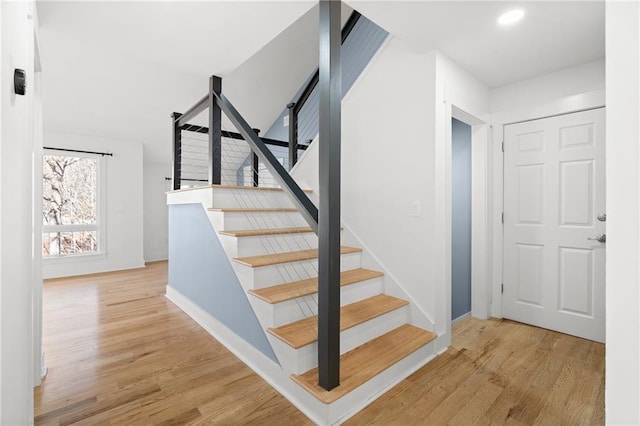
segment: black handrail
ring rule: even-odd
[[[309,98],[312,92],[317,85],[319,81],[319,69],[316,69],[315,73],[298,99],[295,103],[294,109],[295,115],[299,114],[300,111]],[[342,30],[342,36],[341,38],[343,44],[347,38],[352,31],[362,14],[354,10],[350,16],[348,20]]]
[[[204,97],[193,106],[184,113],[181,116],[178,121],[178,124],[180,127],[188,123],[189,121],[197,116],[205,110],[208,106],[208,101],[209,97],[208,95]]]
[[[298,99],[298,100],[287,105],[289,112],[289,167],[291,170],[298,160],[298,149],[302,146],[298,142],[298,117],[300,112],[308,100],[319,81],[319,67],[315,72]],[[343,44],[361,17],[360,13],[354,10],[345,24],[342,30],[341,37],[341,43]]]
[[[197,133],[208,134],[209,130],[209,127],[199,126],[190,124],[186,124],[181,127],[181,130],[185,131],[189,131]],[[262,137],[260,137],[264,144],[282,147],[289,147],[289,142],[279,140]],[[222,130],[221,136],[226,138],[240,140],[245,140],[240,133]],[[307,150],[307,145],[299,145],[298,149],[303,150]]]

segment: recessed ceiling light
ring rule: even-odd
[[[502,26],[507,26],[512,25],[516,23],[521,20],[524,16],[524,11],[520,9],[515,9],[517,10],[512,10],[505,13],[501,15],[498,19],[498,24]]]

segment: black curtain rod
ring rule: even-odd
[[[181,178],[181,181],[185,181],[202,182],[208,182],[208,180],[206,179],[187,179]],[[165,177],[166,182],[167,181],[171,181],[173,179],[170,177]]]
[[[111,153],[99,152],[92,151],[78,150],[59,148],[49,147],[43,147],[43,149],[70,152],[81,153],[90,154],[94,154],[104,156],[113,156],[113,154]]]

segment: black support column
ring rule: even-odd
[[[320,31],[319,68],[319,220],[319,243],[318,328],[319,385],[327,391],[339,386],[340,366],[340,206],[341,150],[341,1],[321,0],[319,24]]]
[[[221,184],[221,135],[222,131],[221,126],[221,110],[217,103],[214,93],[219,95],[221,92],[221,78],[216,76],[210,76],[210,84],[208,104],[209,122],[209,184],[213,185],[217,185]]]
[[[172,185],[172,189],[176,190],[180,189],[181,185],[181,130],[179,120],[181,113],[173,112],[171,116],[173,129],[172,136]]]

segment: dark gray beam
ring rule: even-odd
[[[221,112],[216,100],[216,95],[220,95],[222,82],[220,77],[215,76],[211,76],[208,101],[209,125],[209,184],[213,185],[217,185],[221,184],[221,165],[222,161],[221,156],[222,155],[221,148],[222,119]]]
[[[341,1],[320,0],[320,26],[319,73],[319,193],[320,205],[319,209],[318,310],[318,341],[319,385],[327,391],[339,386],[340,366],[340,227],[341,133]]]
[[[208,95],[204,97],[193,106],[180,116],[178,120],[178,124],[180,127],[186,124],[191,120],[204,111],[209,105],[208,101],[209,97]]]

